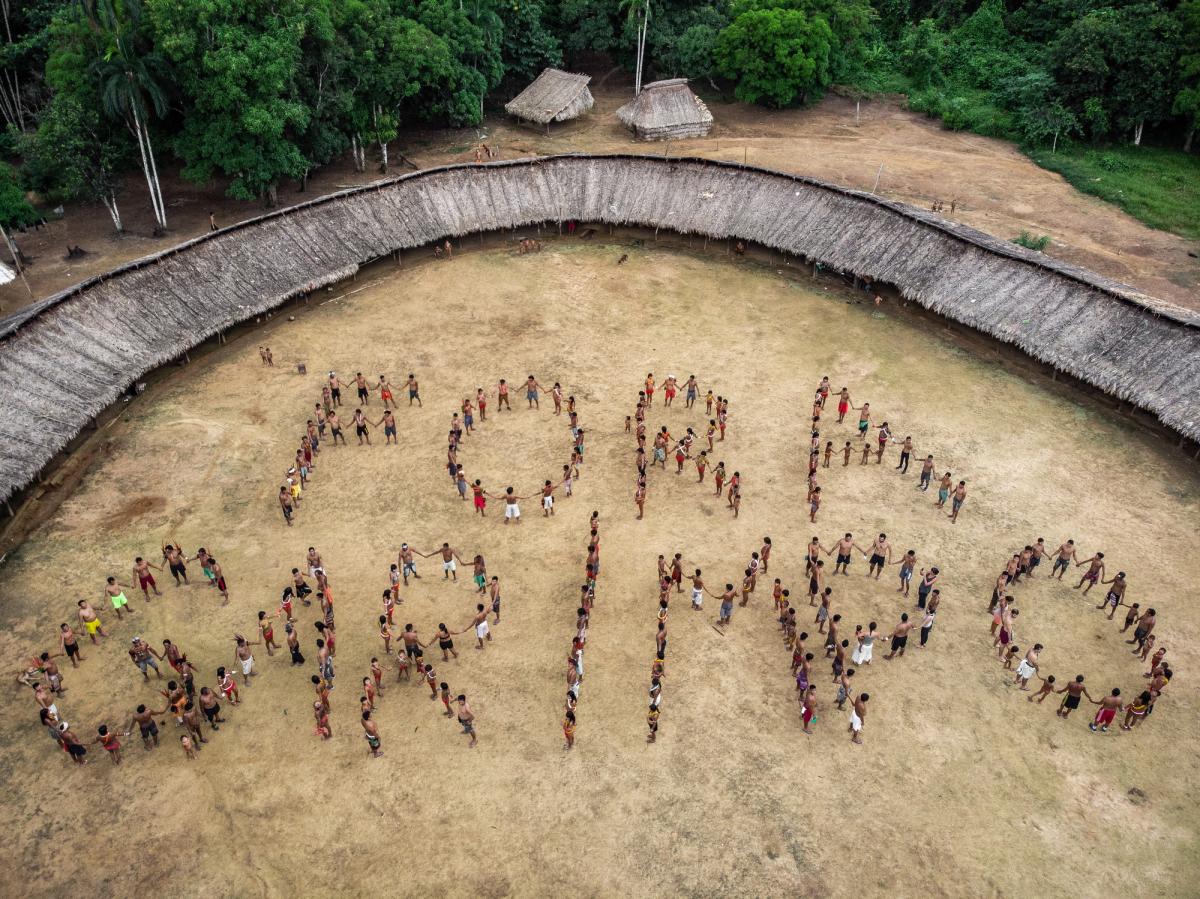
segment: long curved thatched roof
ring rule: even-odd
[[[752,241],[896,286],[905,297],[1004,341],[1102,390],[1152,412],[1179,433],[1200,441],[1200,315],[1147,296],[1120,284],[905,205],[798,176],[709,160],[617,155],[570,155],[431,169],[328,195],[205,235],[90,279],[0,321],[0,497],[6,498],[30,482],[84,426],[141,375],[220,331],[308,290],[349,277],[365,261],[445,237],[561,220],[631,224]]]

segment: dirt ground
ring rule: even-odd
[[[501,115],[489,115],[484,129],[413,131],[394,146],[420,167],[470,161],[482,135],[503,159],[566,152],[614,152],[669,153],[739,161],[802,174],[870,191],[876,184],[879,195],[928,208],[934,199],[958,201],[952,218],[1008,240],[1024,230],[1053,237],[1050,253],[1192,309],[1200,308],[1200,260],[1187,254],[1200,252],[1200,244],[1146,226],[1112,206],[1078,192],[1058,175],[1039,168],[1009,143],[973,135],[946,131],[930,119],[908,112],[896,98],[864,102],[857,126],[853,102],[831,95],[813,109],[774,111],[737,103],[710,103],[716,124],[708,138],[661,144],[635,141],[613,115],[632,90],[620,74],[593,83],[596,105],[584,118],[555,128],[552,134],[514,124]],[[66,217],[43,230],[18,236],[23,251],[35,258],[28,275],[35,296],[44,296],[131,259],[163,249],[207,230],[210,210],[223,225],[262,213],[260,206],[224,199],[222,185],[202,189],[181,180],[165,167],[169,235],[154,239],[144,183],[130,175],[121,202],[129,234],[117,241],[104,208],[70,209]],[[288,204],[380,177],[376,168],[358,175],[345,160],[314,173],[305,194],[288,185],[280,188],[280,203]],[[9,312],[29,302],[24,288],[17,281],[0,289],[0,307]],[[81,245],[90,255],[78,260],[64,260],[68,245]]]
[[[315,544],[329,567],[337,605],[338,641],[331,742],[312,734],[313,608],[297,608],[308,666],[255,650],[260,675],[196,762],[186,761],[168,719],[161,748],[146,753],[134,734],[118,769],[93,745],[88,768],[74,770],[39,728],[30,692],[13,684],[0,712],[0,785],[10,827],[0,858],[38,896],[87,882],[92,893],[136,895],[169,881],[175,895],[367,895],[391,888],[438,895],[934,895],[1190,895],[1197,875],[1198,708],[1185,676],[1196,664],[1191,532],[1200,512],[1200,475],[1168,447],[1068,394],[1047,391],[887,306],[880,315],[860,295],[792,279],[768,266],[646,246],[558,242],[534,257],[463,249],[452,259],[380,271],[288,320],[287,315],[156,383],[107,434],[113,448],[56,515],[8,558],[0,585],[0,651],[10,664],[52,643],[82,595],[98,601],[107,573],[127,580],[134,555],[156,558],[163,540],[212,549],[226,570],[233,600],[224,608],[209,587],[169,585],[149,604],[131,593],[132,618],[101,614],[112,636],[66,676],[60,711],[84,739],[103,721],[118,727],[137,702],[161,707],[156,683],[144,684],[124,651],[133,635],[179,643],[213,686],[217,664],[232,665],[234,632],[253,633],[257,610],[273,610],[290,571]],[[1130,577],[1129,599],[1160,610],[1160,640],[1180,673],[1145,728],[1091,734],[1086,706],[1068,723],[1026,700],[993,658],[985,611],[991,583],[1010,551],[1038,536],[1100,550]],[[804,736],[769,592],[771,577],[803,594],[803,547],[814,532],[828,545],[847,530],[864,542],[880,531],[943,572],[943,604],[929,647],[859,670],[853,683],[871,695],[863,746],[852,746],[820,653],[814,669],[821,699],[814,735]],[[502,620],[485,652],[458,636],[459,659],[428,652],[439,676],[474,702],[481,740],[474,750],[420,685],[388,681],[377,714],[385,756],[369,759],[357,719],[358,683],[382,648],[375,624],[389,564],[402,540],[428,551],[448,540],[467,558],[479,551],[504,586]],[[440,473],[448,416],[474,387],[532,373],[578,397],[588,454],[575,493],[546,521],[530,499],[520,526],[504,526],[495,503],[480,520]],[[732,400],[729,438],[714,455],[745,477],[740,518],[687,475],[653,471],[646,520],[634,521],[632,444],[622,424],[645,372],[696,377]],[[815,527],[802,514],[807,397],[825,373],[971,487],[961,520],[952,525],[888,453],[883,464],[821,470],[825,501]],[[325,448],[292,530],[283,524],[273,497],[326,372],[420,376],[425,408],[399,408],[400,445]],[[1141,666],[1089,596],[1043,578],[1018,588],[1017,644],[1044,643],[1043,670],[1063,680],[1083,672],[1094,695],[1142,690]],[[764,534],[776,545],[769,577],[721,635],[712,599],[700,613],[673,599],[660,741],[647,746],[644,723],[656,610],[655,557],[678,552],[716,588],[737,576]],[[567,422],[517,399],[466,439],[461,455],[469,479],[529,495],[567,461]],[[601,513],[603,563],[586,656],[576,750],[564,752],[559,723],[590,511]],[[463,629],[476,605],[468,574],[446,584],[430,559],[396,613],[429,640],[438,621]],[[895,567],[876,583],[856,555],[849,577],[830,579],[846,633],[873,619],[888,631],[913,601],[897,597]],[[701,427],[703,412],[654,405],[648,426]],[[854,428],[830,423],[822,434],[841,446]],[[260,365],[257,342],[272,346],[276,368]]]

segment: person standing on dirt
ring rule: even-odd
[[[868,693],[860,693],[854,699],[850,719],[850,724],[848,730],[851,734],[851,742],[862,745],[861,733],[865,723],[866,705],[870,697]]]
[[[481,650],[485,648],[484,641],[492,641],[487,617],[489,613],[486,605],[479,603],[476,613],[469,624],[463,630],[453,633],[460,634],[473,629],[477,638],[477,649]]]
[[[458,707],[457,714],[457,719],[463,729],[463,733],[469,735],[470,739],[469,744],[469,748],[474,748],[477,742],[477,734],[475,728],[475,715],[468,702],[465,694],[459,694],[457,698]]]
[[[1076,563],[1076,567],[1088,565],[1088,569],[1074,589],[1080,589],[1086,582],[1088,586],[1083,590],[1083,595],[1087,594],[1094,585],[1099,582],[1104,573],[1104,552],[1097,552],[1089,559]]]
[[[382,755],[381,745],[381,741],[376,723],[372,719],[371,712],[364,710],[361,716],[361,724],[363,728],[365,738],[368,744],[370,754],[372,758],[376,758]]]
[[[1079,707],[1081,696],[1086,698],[1091,702],[1095,703],[1084,685],[1084,675],[1080,674],[1071,682],[1055,692],[1066,694],[1056,714],[1064,719],[1068,718],[1070,713]]]
[[[366,379],[362,372],[356,372],[354,382],[356,387],[358,400],[364,405],[369,405],[369,398],[370,390]]]
[[[84,660],[80,650],[77,637],[72,627],[66,623],[60,624],[59,641],[60,649],[70,660],[73,668],[78,667],[78,663]]]
[[[331,370],[328,375],[328,386],[332,402],[332,406],[341,406],[341,396],[340,391],[341,387],[349,386],[340,380],[337,376],[335,372]]]
[[[94,609],[87,600],[82,599],[77,602],[78,610],[77,614],[81,623],[93,644],[98,644],[97,635],[105,637],[109,636],[104,630],[100,621]]]
[[[156,582],[150,571],[151,566],[162,572],[162,566],[153,564],[138,555],[135,559],[132,571],[134,576],[137,580],[147,602],[149,601],[149,590],[153,589],[155,596],[162,596],[161,592],[157,589]]]
[[[293,527],[294,505],[288,485],[283,485],[280,489],[278,500],[283,516],[288,527]]]
[[[907,613],[902,613],[900,621],[894,630],[891,636],[891,651],[883,657],[886,661],[898,656],[903,656],[906,646],[908,634],[914,625],[908,619]]]
[[[159,729],[153,717],[165,714],[168,709],[156,710],[148,709],[145,704],[138,705],[124,729],[126,737],[130,734],[134,723],[138,725],[144,748],[148,750],[159,745],[158,733]]]
[[[380,374],[379,379],[378,388],[380,392],[381,401],[385,409],[396,406],[392,389],[390,383],[384,374]]]
[[[216,587],[223,598],[222,605],[227,605],[230,599],[226,581],[223,575],[223,570],[215,558],[210,556],[208,559],[209,566],[213,576],[213,583]]]
[[[539,391],[544,389],[536,379],[534,375],[530,374],[527,378],[526,385],[526,389],[528,408],[540,408],[539,399]]]
[[[361,408],[356,408],[353,414],[353,421],[359,446],[363,445],[364,439],[367,446],[371,445],[369,434],[368,421]]]
[[[250,646],[255,645],[260,645],[261,641],[249,641],[240,635],[235,635],[235,660],[240,666],[245,679],[245,686],[250,687],[250,677],[258,675],[254,668],[254,660]]]
[[[162,659],[161,655],[154,651],[152,647],[139,637],[134,637],[131,641],[131,647],[128,651],[130,658],[143,674],[144,679],[148,680],[148,668],[153,667],[158,678],[162,679],[162,674],[155,658]]]
[[[952,523],[956,523],[958,516],[965,501],[967,494],[966,484],[964,480],[960,480],[952,495],[951,502],[952,510],[950,516]]]
[[[188,583],[185,558],[182,549],[172,544],[165,544],[163,548],[163,557],[178,587],[181,583],[181,578],[184,585]]]
[[[1127,644],[1136,644],[1139,649],[1135,649],[1133,654],[1139,654],[1150,636],[1156,624],[1156,609],[1150,608],[1139,617],[1134,632],[1134,639],[1126,641]]]

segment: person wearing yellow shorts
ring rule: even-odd
[[[79,608],[78,616],[93,644],[97,643],[97,636],[108,637],[95,611],[86,600],[79,600],[77,604]]]

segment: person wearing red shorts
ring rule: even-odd
[[[1092,732],[1107,732],[1118,711],[1125,708],[1120,698],[1121,690],[1117,688],[1113,688],[1110,695],[1104,698],[1098,703],[1101,707],[1097,713],[1093,722],[1088,725]]]
[[[223,598],[222,605],[228,604],[229,600],[229,595],[226,581],[223,575],[223,571],[216,559],[210,556],[208,560],[209,568],[213,576],[213,583],[216,587]]]
[[[804,694],[801,701],[802,707],[803,732],[808,735],[812,735],[811,723],[816,720],[817,703],[816,698],[816,690],[815,686],[810,685]]]
[[[139,556],[135,560],[133,572],[137,579],[147,601],[149,600],[149,592],[152,588],[156,596],[161,596],[160,590],[158,591],[155,580],[150,571],[151,567],[158,568],[161,572],[163,567],[147,562],[144,558]]]
[[[386,410],[390,406],[396,406],[394,401],[393,394],[390,383],[382,373],[379,378],[379,382],[378,387],[380,391],[382,404]]]

